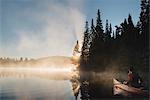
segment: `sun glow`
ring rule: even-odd
[[[61,68],[49,67],[42,67],[38,68],[24,67],[17,67],[19,68],[11,67],[6,68],[8,67],[1,67],[0,69],[1,71],[5,70],[12,71],[27,71],[40,72],[49,72],[53,73],[58,72],[73,72],[73,70],[77,69],[74,67]]]

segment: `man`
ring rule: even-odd
[[[141,85],[142,81],[140,76],[139,75],[139,74],[134,71],[133,67],[130,67],[128,71],[128,80],[126,84],[133,87],[138,87],[136,88],[141,87]]]

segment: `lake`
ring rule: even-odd
[[[114,75],[114,73],[112,72],[103,72],[99,73],[91,72],[80,72],[74,69],[68,67],[66,68],[27,68],[21,67],[23,68],[18,67],[20,68],[0,68],[0,100],[94,100],[92,99],[101,100],[120,99],[125,98],[121,96],[117,97],[113,95],[113,80],[112,82],[113,77],[117,76],[120,74],[119,73]],[[148,98],[143,97],[140,99],[144,99],[147,100]],[[132,99],[134,98],[130,98],[128,99]]]
[[[18,68],[20,69],[10,68],[1,68],[0,73],[0,100],[75,100],[76,96],[75,98],[72,85],[72,83],[70,80],[70,79],[74,72],[72,72],[68,70],[62,69],[64,71],[55,70],[49,71],[43,70],[41,71],[36,69]],[[80,100],[79,96],[78,99],[79,100]]]

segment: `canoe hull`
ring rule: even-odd
[[[132,95],[136,96],[134,95],[139,96],[148,96],[149,94],[148,95],[148,90],[143,90],[139,88],[131,87],[127,85],[123,84],[115,79],[113,79],[113,83],[114,85],[113,89],[114,91],[114,95],[118,95],[129,96],[134,96]]]

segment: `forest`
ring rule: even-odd
[[[93,19],[92,19],[89,27],[88,21],[86,21],[82,47],[80,63],[80,69],[82,70],[103,71],[108,69],[115,68],[121,70],[125,70],[132,66],[136,69],[144,72],[148,72],[149,70],[149,0],[141,0],[141,5],[140,3],[141,11],[139,16],[139,20],[136,25],[133,22],[131,14],[128,15],[128,18],[125,18],[124,21],[120,22],[120,25],[116,25],[114,30],[111,25],[111,24],[107,19],[105,29],[103,29],[103,25],[102,23],[100,10],[98,9],[97,13],[96,24],[95,24]]]

